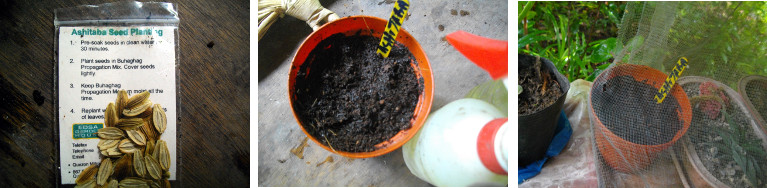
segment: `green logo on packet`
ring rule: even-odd
[[[103,124],[101,123],[83,123],[81,124],[73,124],[73,130],[72,128],[73,134],[73,139],[82,139],[97,138],[97,135],[92,133],[96,133],[99,129],[103,128]]]

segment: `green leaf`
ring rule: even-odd
[[[754,187],[759,187],[757,186],[756,169],[753,167],[757,166],[754,164],[756,164],[753,158],[749,158],[748,160],[748,164],[746,164],[744,171],[747,177],[749,183]]]
[[[524,48],[526,45],[550,39],[550,37],[544,35],[540,35],[546,33],[543,31],[535,31],[526,35],[519,39],[518,44],[518,48]]]
[[[525,15],[531,8],[532,10],[532,8],[535,3],[536,2],[530,1],[528,1],[523,8],[522,12],[521,10],[518,16],[519,19],[523,19],[523,15]]]
[[[737,134],[741,133],[740,128],[740,126],[733,121],[733,117],[732,119],[726,112],[726,108],[725,110],[723,105],[723,107],[722,114],[727,121],[728,124],[730,129],[731,129],[733,133]]]
[[[741,127],[744,126],[735,122],[730,114],[729,115],[725,109],[722,114],[727,121],[729,129],[716,127],[714,130],[723,138],[723,144],[718,143],[714,143],[715,147],[719,148],[724,152],[730,153],[733,160],[741,169],[746,179],[751,186],[758,187],[758,175],[762,174],[760,164],[756,159],[765,159],[765,152],[761,145],[761,140],[749,137],[748,132],[750,127]]]
[[[743,171],[746,172],[745,169],[746,168],[748,167],[744,158],[740,155],[733,154],[732,156],[737,165],[740,166]]]
[[[562,14],[558,14],[559,20],[559,24],[561,39],[563,41],[568,41],[568,36],[569,20],[566,16]]]
[[[603,64],[599,66],[598,67],[598,68],[600,72],[607,69],[611,64],[612,66],[612,63],[605,63],[607,64]]]
[[[730,132],[725,128],[721,128],[717,127],[714,129],[718,131],[716,131],[727,145],[730,145],[729,141],[730,143],[732,139],[732,137],[730,136]]]
[[[617,24],[620,23],[620,22],[617,16],[616,17],[616,12],[615,12],[608,10],[607,14],[609,18],[612,22]],[[610,5],[613,6],[615,5]]]
[[[752,155],[759,155],[761,150],[760,147],[760,145],[753,145],[750,143],[744,143],[742,146],[746,152]]]
[[[591,53],[590,57],[590,61],[593,62],[604,62],[612,58],[612,54],[610,52],[615,49],[616,43],[616,38],[610,38],[602,40],[601,40],[590,43],[595,45],[595,47],[593,53]]]
[[[526,19],[530,20],[533,19],[534,19],[534,18],[537,14],[536,12],[532,11],[533,12],[528,12],[526,16]]]
[[[627,48],[626,48],[628,52],[633,52],[631,51],[638,50],[640,46],[641,47],[644,41],[643,37],[641,36],[635,36],[635,37],[631,39],[627,45]]]
[[[554,45],[550,45],[543,49],[542,51],[545,52],[550,52],[550,49],[554,48],[555,46],[556,48],[556,44]],[[550,55],[546,55],[546,57],[553,57]]]
[[[611,65],[613,63],[605,63],[607,64],[603,64],[597,67],[593,73],[584,79],[587,81],[593,82],[594,79]]]

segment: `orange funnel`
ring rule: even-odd
[[[508,42],[499,40],[491,39],[479,36],[460,30],[447,35],[446,38],[449,43],[466,57],[480,67],[487,71],[494,80],[502,77],[508,75]]]

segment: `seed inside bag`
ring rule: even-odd
[[[168,180],[171,161],[166,142],[160,139],[167,126],[167,121],[165,113],[160,104],[154,104],[149,99],[150,93],[144,92],[128,97],[126,90],[120,90],[114,103],[108,103],[105,113],[105,127],[100,129],[95,133],[100,140],[97,146],[102,159],[101,164],[89,166],[78,175],[76,182],[78,187],[91,186],[112,187],[128,187],[137,186],[141,187],[154,186],[171,187]]]

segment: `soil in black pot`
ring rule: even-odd
[[[712,119],[705,110],[703,105],[691,100],[693,116],[688,138],[694,147],[689,149],[694,149],[704,167],[717,179],[721,182],[732,187],[748,187],[748,182],[744,177],[744,173],[734,160],[731,153],[718,148],[726,144],[718,132],[721,129],[728,130],[732,126],[738,126],[742,129],[748,130],[746,136],[750,140],[759,138],[753,133],[753,129],[750,125],[750,120],[743,109],[737,104],[735,100],[730,99],[724,110],[719,113],[727,113],[727,118],[731,118],[733,123],[738,125],[730,125],[728,121],[720,114]],[[682,86],[688,96],[693,99],[700,94],[700,83],[688,83]],[[764,159],[759,158],[756,165],[758,165],[763,169],[767,169]]]
[[[764,89],[767,89],[767,81],[761,80],[752,80],[745,85],[746,89],[745,90],[749,99],[752,104],[756,109],[758,114],[767,122],[767,91]]]
[[[643,145],[657,145],[669,142],[683,126],[682,122],[678,116],[678,111],[681,111],[680,106],[674,96],[667,96],[661,104],[657,104],[654,98],[655,94],[658,93],[658,89],[648,84],[634,80],[633,78],[627,75],[614,77],[602,83],[594,83],[598,85],[592,90],[593,99],[592,105],[597,117],[606,128],[616,135],[630,142]]]
[[[356,152],[367,152],[375,150],[375,145],[387,140],[402,130],[410,128],[416,106],[423,88],[423,78],[417,77],[410,63],[418,65],[409,50],[399,43],[393,46],[388,58],[383,58],[375,52],[380,39],[370,36],[334,34],[320,42],[308,55],[307,60],[298,70],[295,86],[295,101],[293,105],[306,131],[325,145],[337,151]]]
[[[556,79],[556,75],[551,71],[546,68],[541,59],[536,57],[537,58],[524,59],[520,59],[520,61],[535,61],[532,66],[524,67],[520,67],[518,80],[522,88],[522,93],[518,95],[519,113],[521,115],[528,115],[540,111],[556,102],[557,100],[563,93],[560,85]]]

